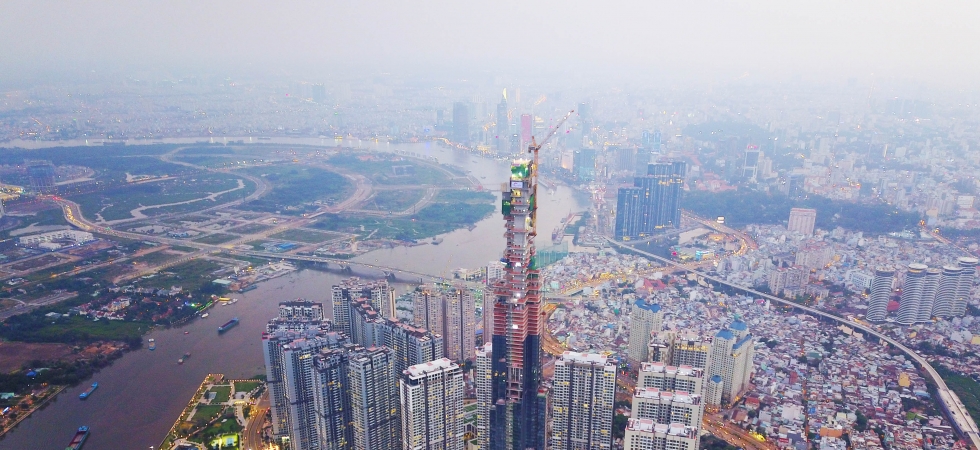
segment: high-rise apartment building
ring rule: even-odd
[[[700,393],[692,393],[684,391],[664,391],[654,388],[637,389],[632,400],[631,417],[639,419],[650,419],[661,424],[679,423],[694,427],[700,427],[704,409]]]
[[[545,448],[545,419],[546,405],[540,398],[541,381],[540,338],[542,329],[541,302],[541,281],[535,257],[537,173],[537,154],[534,161],[519,160],[512,163],[509,180],[503,186],[501,209],[505,220],[506,246],[502,260],[505,264],[504,277],[493,284],[495,299],[491,304],[493,317],[492,344],[494,357],[492,362],[493,384],[489,448],[493,450]]]
[[[468,103],[462,102],[456,102],[453,106],[453,140],[459,143],[466,144],[469,140],[469,126],[470,120]]]
[[[386,347],[374,347],[354,353],[349,356],[347,379],[350,399],[350,423],[353,445],[350,449],[393,450],[401,449],[400,422],[400,403],[396,376],[394,372],[394,353]]]
[[[645,299],[637,299],[632,306],[630,318],[630,330],[628,352],[628,357],[631,363],[635,364],[648,361],[649,349],[649,342],[651,338],[651,333],[661,331],[663,326],[663,312],[659,304],[652,303]]]
[[[444,335],[443,328],[443,321],[444,315],[443,306],[444,300],[442,294],[437,286],[427,285],[423,285],[417,287],[412,294],[413,306],[413,322],[415,326],[426,329],[437,334]]]
[[[489,441],[490,427],[490,412],[492,405],[492,386],[493,382],[492,365],[492,344],[486,343],[476,351],[476,359],[474,367],[474,381],[477,399],[476,424],[476,439],[479,445],[486,447]]]
[[[978,259],[973,257],[961,257],[957,259],[957,264],[961,269],[957,291],[957,293],[951,303],[951,312],[954,317],[961,317],[966,314],[967,304],[970,297],[976,275],[978,263]]]
[[[316,411],[318,393],[314,366],[315,358],[323,349],[338,348],[347,343],[346,337],[338,333],[327,333],[327,335],[296,339],[282,345],[281,354],[281,363],[286,407],[287,431],[291,448],[302,450],[316,450],[321,448],[323,436],[318,432],[318,423]],[[273,409],[277,406],[274,402]]]
[[[348,373],[348,365],[350,352],[361,347],[352,344],[341,348],[324,348],[313,358],[312,386],[316,440],[317,446],[303,447],[298,448],[316,448],[320,450],[347,450],[352,448],[353,431],[350,425],[352,419],[350,404]]]
[[[623,241],[652,235],[680,225],[679,197],[686,173],[686,163],[682,162],[648,164],[646,176],[636,177],[632,188],[621,188],[618,193],[615,223],[615,237]]]
[[[796,208],[791,208],[787,229],[790,231],[794,231],[809,236],[813,234],[816,216],[816,209]]]
[[[809,270],[800,266],[794,266],[790,267],[782,267],[776,268],[770,271],[768,279],[768,288],[773,295],[795,296],[804,292],[809,281]]]
[[[743,322],[735,321],[727,329],[719,331],[712,340],[711,357],[711,363],[708,371],[710,375],[719,375],[722,379],[722,403],[733,404],[748,388],[753,367],[754,343],[752,336]]]
[[[653,333],[649,346],[649,361],[662,363],[673,366],[690,366],[694,368],[708,369],[710,363],[712,340],[710,336],[686,330],[666,330],[658,333]]]
[[[686,426],[681,424],[661,424],[649,419],[640,419],[630,418],[625,431],[625,442],[624,449],[629,450],[699,450],[699,427]]]
[[[586,182],[595,180],[596,176],[596,159],[597,155],[596,150],[589,148],[583,148],[575,152],[573,160],[574,175],[581,181]]]
[[[879,268],[875,270],[874,277],[872,281],[871,294],[869,298],[866,319],[872,322],[882,322],[886,319],[888,303],[891,297],[894,278],[894,270],[890,268]]]
[[[509,135],[508,127],[509,123],[507,102],[506,95],[506,90],[504,90],[503,96],[497,106],[495,121],[496,119],[495,130],[495,146],[497,151],[503,151],[507,146],[507,142]]]
[[[464,384],[462,371],[457,364],[447,359],[444,358],[408,367],[401,375],[400,386],[402,448],[406,450],[462,450],[464,446],[463,438],[464,430],[463,420],[464,416],[463,406]]]
[[[687,365],[673,366],[660,362],[647,362],[641,364],[636,389],[656,388],[662,391],[682,391],[690,393],[702,393],[705,388],[705,369],[692,367]]]
[[[476,333],[475,303],[472,291],[464,285],[446,286],[442,293],[444,317],[443,324],[443,338],[445,345],[445,356],[451,360],[458,362],[473,361],[475,357],[476,341]]]
[[[324,321],[322,303],[301,299],[284,302],[279,303],[279,318],[294,321],[299,320],[320,321]]]
[[[383,318],[394,318],[394,292],[385,280],[362,283],[358,278],[350,278],[332,287],[333,323],[334,330],[342,332],[351,337],[352,332],[351,325],[351,306],[354,300],[361,298],[368,298],[373,308]]]
[[[612,445],[612,426],[616,388],[616,365],[604,356],[597,354],[586,354],[566,351],[555,363],[555,376],[551,395],[553,423],[549,448],[555,450],[590,449],[610,449]]]
[[[908,266],[901,297],[897,320],[898,324],[909,325],[918,322],[928,322],[931,318],[941,278],[941,270],[930,268],[924,264],[913,263]]]

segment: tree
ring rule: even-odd
[[[625,430],[628,423],[628,419],[625,415],[621,414],[617,414],[614,418],[613,427],[613,435],[614,439],[621,439],[625,437]]]
[[[858,410],[856,413],[855,429],[858,431],[863,432],[868,429],[868,418],[864,415],[862,411]]]

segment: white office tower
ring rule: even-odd
[[[616,365],[600,354],[586,354],[566,351],[555,363],[555,373],[551,399],[553,422],[550,448],[554,450],[609,449],[612,445],[612,431],[616,386]]]
[[[446,358],[412,366],[406,369],[401,376],[400,385],[402,448],[406,450],[462,450],[464,446],[463,436],[464,432],[464,415],[463,406],[464,384],[462,371],[458,365]]]
[[[710,361],[712,337],[691,331],[666,330],[653,333],[649,346],[649,361],[664,363],[668,365],[678,366],[685,365],[697,368],[708,369]]]
[[[952,303],[951,313],[955,317],[961,317],[965,315],[969,298],[970,298],[976,274],[978,262],[978,258],[968,257],[958,258],[958,266],[962,269],[959,279],[957,294]]]
[[[875,322],[882,322],[886,319],[888,304],[891,296],[894,277],[894,270],[890,268],[879,268],[875,270],[874,277],[871,288],[871,294],[869,299],[867,312],[865,317],[868,321]]]
[[[630,329],[628,353],[628,357],[631,363],[636,364],[648,361],[649,355],[649,344],[651,337],[651,333],[661,331],[663,327],[663,320],[664,314],[659,304],[651,303],[644,299],[637,299],[632,306],[630,318]]]
[[[444,313],[443,308],[443,299],[437,287],[429,285],[423,285],[417,287],[413,294],[413,322],[415,326],[426,329],[437,334],[444,335],[443,324]]]
[[[349,358],[347,375],[349,386],[351,421],[353,449],[386,450],[395,450],[401,448],[399,408],[400,404],[395,375],[393,369],[393,352],[385,347],[367,349],[353,354]]]
[[[444,290],[442,298],[444,302],[444,308],[443,338],[445,345],[445,356],[451,360],[459,362],[474,360],[476,347],[475,338],[476,327],[475,310],[475,304],[472,292],[466,287],[462,285],[455,285]]]
[[[504,273],[505,263],[498,261],[491,261],[486,268],[486,284],[492,285],[495,280],[499,279],[504,277]]]
[[[483,447],[488,447],[490,428],[490,411],[492,404],[492,343],[486,343],[480,348],[476,350],[475,371],[474,378],[477,401],[476,436],[479,444]]]
[[[907,271],[903,285],[899,308],[897,316],[897,323],[904,325],[910,325],[916,322],[920,305],[923,299],[926,280],[926,274],[927,266],[919,263],[912,263],[907,266]]]
[[[733,404],[748,388],[753,367],[754,343],[752,335],[748,333],[746,325],[740,321],[735,321],[726,329],[720,331],[715,335],[712,344],[711,364],[709,368],[710,375],[720,375],[723,381],[723,387],[721,396],[722,403]]]
[[[926,270],[922,293],[920,299],[916,322],[923,323],[930,322],[936,299],[938,295],[938,290],[941,279],[941,270],[937,268],[928,268]]]
[[[669,424],[659,424],[649,419],[633,419],[628,420],[625,436],[625,450],[699,450],[699,428],[688,426],[679,423]]]

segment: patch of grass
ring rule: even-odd
[[[312,203],[318,201],[328,204],[337,203],[346,198],[354,191],[354,186],[345,178],[339,174],[318,168],[293,164],[258,167],[243,169],[247,173],[265,178],[272,184],[273,188],[262,197],[242,205],[239,209],[266,212],[280,212],[284,214],[298,215],[307,212],[315,211],[318,207]]]
[[[936,365],[935,368],[942,377],[948,387],[954,391],[960,399],[976,423],[980,426],[980,383],[970,377],[952,371],[941,365]]]
[[[261,381],[240,381],[234,383],[236,393],[237,392],[243,392],[247,393],[252,391],[262,384]]]
[[[139,339],[143,332],[148,331],[149,325],[139,322],[111,320],[102,320],[96,321],[78,316],[60,318],[53,320],[42,317],[38,318],[32,315],[20,315],[10,319],[0,325],[0,335],[7,339],[26,342],[49,342],[80,343],[97,341],[101,340],[126,341],[133,339]]]
[[[424,195],[424,191],[420,189],[407,189],[403,190],[385,190],[379,191],[365,202],[362,208],[374,210],[397,212],[403,211],[420,201]]]
[[[59,208],[52,208],[39,211],[32,216],[18,217],[22,225],[27,226],[34,224],[38,226],[44,226],[67,225],[62,210]],[[0,238],[5,238],[10,237],[10,232],[23,227],[15,227],[8,230],[0,231]]]
[[[394,185],[427,185],[445,183],[446,175],[440,171],[419,161],[404,158],[394,155],[378,153],[359,152],[355,153],[348,152],[333,156],[328,160],[330,164],[368,177],[377,184]],[[395,175],[394,170],[395,166],[411,166],[414,173],[407,175]]]
[[[169,253],[165,251],[157,251],[132,259],[131,263],[136,264],[144,264],[150,266],[159,265],[178,258],[182,256]]]
[[[229,401],[231,397],[231,392],[232,386],[228,385],[218,385],[211,387],[210,392],[215,392],[215,397],[212,401],[212,404],[217,404],[224,403]]]
[[[239,236],[231,234],[219,233],[211,234],[192,240],[195,242],[214,245],[221,244],[238,238]]]
[[[220,263],[198,258],[167,268],[164,273],[157,274],[155,278],[139,280],[139,285],[143,287],[160,288],[168,288],[172,285],[180,285],[186,290],[194,291],[212,282],[217,276],[211,273],[223,267]]]
[[[304,243],[317,243],[336,238],[339,236],[334,233],[328,233],[310,230],[294,228],[296,229],[289,229],[282,232],[271,235],[270,238],[278,239],[286,241],[296,241]]]
[[[120,183],[105,191],[79,195],[69,197],[78,203],[86,217],[93,218],[98,214],[106,221],[127,219],[132,218],[131,211],[142,206],[154,206],[203,199],[212,194],[236,188],[240,178],[225,174],[196,174],[167,180],[142,183]],[[245,188],[217,196],[214,200],[202,200],[185,204],[150,208],[143,211],[143,215],[152,216],[178,212],[187,212],[203,209],[247,195],[248,191],[254,191],[255,186],[250,182],[244,181]]]
[[[261,224],[253,223],[249,223],[226,230],[227,232],[232,233],[247,235],[248,234],[253,234],[263,232],[273,228],[272,226]]]
[[[199,405],[196,410],[190,421],[202,424],[219,414],[227,407],[223,405]]]

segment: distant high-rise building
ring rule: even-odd
[[[700,427],[704,409],[700,393],[692,393],[684,391],[663,391],[656,388],[638,388],[632,399],[631,417],[639,419],[650,419],[662,424],[680,423],[687,426]]]
[[[747,180],[753,180],[757,178],[760,159],[760,151],[758,147],[754,145],[749,145],[745,150],[744,156],[742,177]]]
[[[474,380],[477,400],[476,437],[480,446],[487,446],[490,438],[490,412],[492,405],[493,398],[492,349],[492,344],[486,343],[476,351],[476,356]]]
[[[712,340],[711,361],[708,371],[710,375],[720,375],[723,383],[721,396],[724,403],[733,405],[748,388],[753,367],[754,341],[744,322],[734,321],[727,329],[719,331]]]
[[[556,450],[589,449],[610,449],[612,445],[612,431],[616,386],[616,365],[600,354],[586,354],[566,351],[555,363],[555,377],[551,393],[553,424],[549,448]]]
[[[367,349],[350,355],[348,366],[348,377],[351,415],[352,449],[387,450],[401,449],[400,422],[400,403],[394,367],[394,353],[385,347]]]
[[[641,298],[636,300],[632,306],[630,318],[630,330],[628,352],[628,357],[633,364],[645,362],[648,360],[649,350],[649,343],[652,332],[660,332],[663,326],[663,312],[659,304],[650,303],[646,300]]]
[[[696,368],[686,365],[676,366],[668,365],[662,362],[649,362],[641,364],[636,389],[656,388],[661,391],[681,391],[700,394],[705,391],[706,381],[706,369]],[[713,404],[720,404],[720,399]],[[712,403],[709,398],[707,403]]]
[[[803,293],[809,282],[809,271],[804,267],[796,266],[790,267],[782,267],[776,268],[770,271],[768,279],[768,288],[773,295],[784,295],[792,297]]]
[[[794,231],[809,236],[813,234],[816,216],[816,209],[796,208],[792,208],[790,212],[789,220],[787,228],[790,231]]]
[[[580,181],[591,181],[595,180],[596,174],[596,150],[589,148],[583,148],[576,151],[573,159],[574,173]]]
[[[625,434],[624,449],[629,450],[698,450],[700,427],[688,426],[680,424],[661,424],[649,419],[638,419],[632,418],[628,420]]]
[[[462,450],[464,446],[463,438],[464,430],[464,413],[463,406],[464,384],[462,371],[458,365],[445,358],[409,367],[401,374],[400,385],[402,448],[406,450]]]
[[[680,217],[679,198],[686,171],[686,163],[682,162],[648,164],[647,175],[634,178],[634,188],[620,188],[615,223],[615,235],[617,239],[628,240],[652,235],[668,229],[680,227]]]
[[[520,123],[521,141],[526,145],[530,143],[532,135],[533,117],[529,114],[522,114],[520,118]]]
[[[320,83],[318,84],[313,84],[311,92],[312,99],[315,103],[322,104],[326,103],[327,98],[326,95],[326,90],[324,84]]]
[[[913,263],[908,265],[907,271],[902,291],[898,313],[897,322],[903,325],[910,325],[917,322],[926,322],[930,320],[933,307],[939,285],[941,272],[936,269],[930,269],[925,264]]]
[[[625,171],[629,172],[633,172],[637,165],[637,149],[630,146],[622,146],[618,147],[611,147],[607,150],[615,156],[616,165],[615,166],[615,170],[621,172]]]
[[[788,175],[784,186],[784,192],[792,199],[798,199],[806,197],[805,185],[805,176],[802,174],[793,173]]]
[[[512,162],[510,177],[503,186],[501,210],[505,220],[505,235],[507,242],[502,261],[506,263],[504,276],[493,285],[495,300],[487,306],[493,314],[492,345],[494,356],[492,363],[493,383],[489,449],[494,450],[545,448],[545,421],[546,405],[542,400],[541,383],[541,337],[543,322],[541,312],[541,279],[535,258],[536,214],[537,174],[533,172],[538,166],[527,159]]]
[[[894,277],[894,270],[889,268],[879,268],[875,270],[874,277],[872,281],[871,294],[869,298],[866,319],[872,322],[882,322],[886,319],[888,304],[891,296]]]
[[[509,121],[506,94],[506,90],[504,90],[504,94],[497,106],[496,122],[495,127],[495,141],[496,151],[503,151],[507,146],[507,141],[510,134],[508,130]]]
[[[469,121],[470,123],[469,109],[467,103],[463,102],[455,102],[453,108],[453,140],[459,143],[466,144],[469,140]]]

